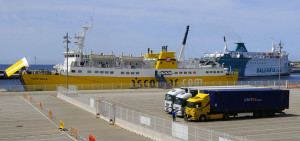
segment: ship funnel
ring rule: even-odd
[[[9,77],[17,71],[24,67],[29,67],[28,61],[27,61],[25,57],[24,58],[14,64],[4,71],[5,75]]]
[[[275,53],[275,47],[273,39],[272,40],[272,48],[271,52],[274,53]]]
[[[187,37],[189,29],[189,24],[186,29],[185,35],[183,40],[182,45],[178,59],[178,61],[183,61],[184,59],[184,51]]]
[[[244,44],[245,43],[240,42],[238,43],[234,43],[237,44],[234,50],[234,51],[239,52],[247,52],[247,50]]]

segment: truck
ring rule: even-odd
[[[184,117],[186,108],[187,101],[186,100],[190,98],[195,97],[197,94],[202,92],[206,90],[219,89],[261,89],[258,87],[256,87],[248,85],[242,85],[238,86],[209,86],[191,87],[181,87],[181,89],[183,89],[187,92],[185,93],[181,93],[177,95],[176,96],[176,97],[173,104],[173,109],[175,110],[176,114],[176,116],[183,117]],[[266,89],[265,87],[264,89]]]
[[[194,97],[187,100],[186,112],[187,120],[192,120],[205,121],[209,119],[221,119],[228,120],[232,116],[236,116],[240,113],[253,113],[253,117],[260,117],[275,116],[275,113],[282,113],[284,110],[289,108],[289,90],[275,89],[217,89],[213,90],[205,90]]]
[[[175,109],[176,115],[177,116],[183,117],[185,112],[185,107],[187,103],[187,101],[186,100],[193,97],[194,96],[190,93],[181,93],[177,95],[174,101],[173,107],[174,111]]]
[[[187,92],[183,89],[175,88],[177,89],[174,89],[170,91],[166,94],[165,95],[165,102],[164,106],[165,105],[164,109],[167,113],[171,113],[173,109],[173,104],[176,97],[176,95],[181,94],[179,93],[183,93]]]

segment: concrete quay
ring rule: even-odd
[[[97,118],[92,114],[60,99],[56,97],[56,92],[0,92],[0,141],[22,140],[23,141],[28,140],[32,141],[37,140],[53,141],[60,140],[68,141],[77,140],[89,140],[89,134],[93,135],[97,141],[102,140],[112,140],[110,141],[119,140],[137,141],[150,140],[141,136],[119,127],[115,125],[109,125],[109,123],[101,119]],[[78,139],[74,136],[70,136],[70,126],[77,128],[78,134]],[[68,131],[62,132],[59,128],[60,119],[64,122],[64,128],[68,129]],[[53,119],[49,118],[49,110],[52,110],[53,115]],[[27,93],[27,99],[24,98],[24,93]],[[40,108],[40,102],[42,102],[42,111]],[[34,99],[31,103],[30,96]]]
[[[280,140],[291,141],[300,140],[300,88],[290,88],[290,104],[289,109],[285,110],[285,114],[278,114],[274,117],[268,118],[253,118],[252,115],[242,114],[244,115],[235,118],[231,117],[231,119],[227,121],[219,120],[215,120],[204,122],[188,122],[184,124],[194,125],[198,127],[202,127],[223,133],[229,134],[235,136],[244,137],[249,140],[268,141],[282,141]],[[90,96],[95,97],[101,98],[102,100],[110,102],[122,107],[125,107],[132,110],[145,113],[170,120],[171,122],[172,118],[171,115],[166,113],[164,110],[164,94],[169,90],[155,89],[145,89],[143,90],[113,90],[91,91],[84,91],[80,92]],[[178,123],[184,123],[185,121],[181,118],[176,118]]]
[[[77,128],[80,135],[88,140],[89,133],[93,135],[99,140],[149,140],[119,127],[110,125],[105,121],[97,118],[92,114],[62,100],[55,97],[56,92],[26,92],[28,96],[33,96],[33,102],[29,102],[29,97],[24,101],[24,92],[20,93],[16,92],[2,92],[0,95],[0,140],[73,140],[73,135],[71,138],[57,129],[60,120],[65,121],[65,127],[73,126]],[[285,140],[289,141],[300,140],[300,88],[290,88],[290,108],[285,110],[285,114],[278,114],[274,117],[270,118],[253,118],[250,116],[232,117],[229,121],[216,120],[205,122],[189,122],[185,123],[182,118],[176,118],[176,123],[183,123],[216,131],[219,132],[241,137],[244,137],[249,140],[268,141],[279,140],[277,141]],[[128,89],[126,90],[105,90],[79,91],[79,93],[98,98],[125,108],[170,120],[171,122],[172,116],[164,112],[164,94],[170,90],[156,89]],[[41,114],[42,113],[47,116],[47,110],[41,110],[39,112],[35,109],[39,109],[39,101],[42,101],[47,109],[53,109],[54,117],[53,124]],[[34,104],[31,107],[30,103]]]

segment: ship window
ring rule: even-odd
[[[210,71],[210,73],[213,73],[213,71]]]
[[[95,73],[99,73],[99,71],[95,71]]]
[[[108,74],[110,72],[106,71],[105,70],[105,74]]]
[[[179,74],[182,74],[182,72],[179,72]]]
[[[121,72],[121,74],[124,74],[124,72]]]
[[[131,72],[132,76],[134,73],[135,72]]]
[[[78,73],[82,73],[82,70],[78,70]]]
[[[213,73],[216,73],[216,71],[213,71]]]
[[[206,71],[206,74],[210,73],[208,72],[210,71]]]
[[[75,73],[77,71],[75,70],[71,70],[72,73]]]
[[[137,75],[139,75],[139,72],[136,72]]]
[[[187,74],[187,72],[184,72],[184,74]]]
[[[220,73],[220,71],[217,71],[217,73]]]
[[[178,72],[175,72],[175,74],[178,74]]]
[[[126,74],[129,74],[129,72],[126,72]]]
[[[114,72],[112,71],[110,71],[110,74],[114,74]]]
[[[193,71],[193,74],[196,74],[196,71]]]
[[[91,70],[88,70],[87,73],[91,73]]]
[[[100,74],[103,74],[104,72],[105,71],[100,71]]]
[[[190,74],[192,74],[192,72],[187,72]]]

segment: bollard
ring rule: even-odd
[[[27,99],[27,94],[24,94],[24,98]]]
[[[50,110],[49,112],[49,116],[52,120],[53,119],[52,116],[52,110]]]
[[[71,125],[70,134],[70,135],[76,137],[74,138],[78,139],[77,128],[76,128],[72,126]]]
[[[42,102],[40,102],[40,108],[42,111]]]
[[[163,86],[163,89],[165,89],[165,86]]]
[[[60,122],[60,127],[59,125],[60,129],[62,129],[63,131],[64,127],[64,123],[61,119]]]
[[[34,97],[30,96],[30,102],[33,102],[33,98]]]
[[[96,141],[94,136],[90,135],[89,136],[89,141]]]
[[[170,88],[173,89],[173,88],[172,84]]]

